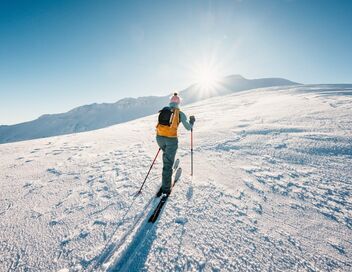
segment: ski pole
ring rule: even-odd
[[[191,176],[193,176],[193,127],[191,130]]]
[[[146,181],[153,166],[160,152],[161,148],[159,148],[157,153],[151,165],[145,178],[139,190],[136,194],[136,195],[140,194],[143,187]]]

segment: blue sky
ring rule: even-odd
[[[36,119],[40,114],[63,112],[80,105],[98,102],[114,102],[126,96],[164,95],[174,90],[185,88],[195,81],[194,68],[212,63],[220,75],[239,74],[249,78],[270,77],[282,77],[302,83],[352,83],[352,1],[344,0],[294,0],[190,1],[92,1],[88,0],[32,1],[0,0],[0,124],[10,124]]]

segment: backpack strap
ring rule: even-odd
[[[174,108],[173,111],[173,113],[171,119],[172,120],[170,126],[172,128],[176,128],[176,130],[180,122],[180,110],[178,108]]]

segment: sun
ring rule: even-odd
[[[206,95],[210,93],[216,92],[217,87],[219,87],[220,79],[221,79],[220,70],[218,65],[212,61],[206,60],[203,61],[198,63],[194,65],[193,70],[193,76],[196,86],[200,93],[202,93]]]
[[[213,70],[209,67],[203,67],[196,76],[196,83],[198,84],[200,88],[205,89],[210,89],[215,87],[217,82],[219,81],[219,75],[215,72],[217,71]]]

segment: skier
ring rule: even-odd
[[[195,121],[195,117],[191,115],[188,122],[186,115],[179,109],[179,105],[181,100],[177,93],[174,93],[170,100],[169,106],[165,107],[159,111],[158,123],[156,127],[156,139],[158,144],[160,148],[163,152],[163,159],[162,182],[161,191],[160,193],[168,195],[170,194],[171,190],[172,169],[174,162],[178,146],[178,138],[177,131],[179,123],[182,122],[183,126],[188,130],[191,130]]]

